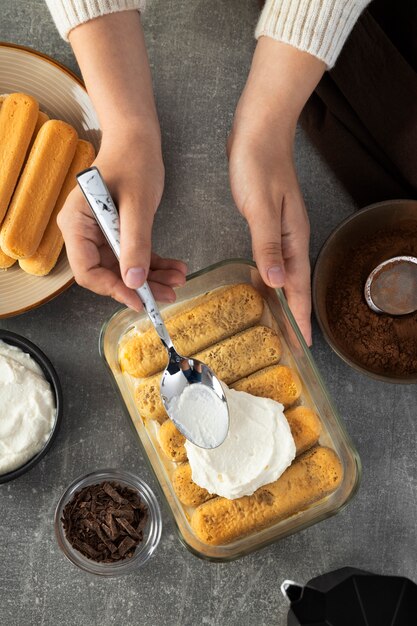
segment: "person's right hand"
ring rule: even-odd
[[[116,260],[79,189],[72,192],[58,217],[58,223],[64,236],[69,260],[77,283],[99,294],[108,295],[138,311],[142,307],[135,291],[148,278],[156,300],[172,302],[176,299],[173,287],[185,284],[186,265],[180,261],[162,258],[151,252],[151,232],[154,215],[162,196],[164,177],[160,130],[153,94],[151,77],[139,12],[135,10],[114,12],[83,23],[69,32],[69,39],[77,58],[90,96],[93,102],[103,134],[101,148],[94,163],[100,171],[119,210],[121,235],[121,264]]]
[[[58,217],[58,224],[64,236],[68,258],[76,280],[78,284],[99,294],[111,296],[117,301],[137,310],[141,310],[141,303],[134,290],[148,278],[154,296],[158,301],[172,302],[176,299],[173,287],[185,284],[186,265],[181,261],[162,258],[151,251],[151,234],[154,215],[162,196],[164,180],[164,169],[158,137],[141,135],[137,137],[131,131],[127,137],[119,130],[115,136],[104,135],[101,147],[94,164],[99,169],[119,210],[121,237],[121,253],[120,264],[109,247],[90,209],[78,187],[72,191]]]

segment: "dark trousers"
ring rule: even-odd
[[[417,2],[413,0],[375,0],[363,14],[350,35],[334,68],[325,75],[305,107],[300,121],[308,135],[335,172],[339,179],[360,207],[378,201],[396,198],[417,198]]]

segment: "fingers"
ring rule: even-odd
[[[176,295],[173,288],[163,284],[149,280],[149,285],[154,297],[157,302],[173,303],[176,299]]]
[[[311,319],[311,294],[310,271],[310,266],[307,248],[307,252],[300,250],[299,256],[293,257],[286,261],[286,280],[284,290],[289,306],[300,329],[308,346],[312,346]]]
[[[285,282],[285,267],[282,253],[281,234],[281,211],[269,207],[268,204],[261,202],[257,211],[252,211],[248,221],[252,239],[253,255],[262,278],[265,283],[273,288],[283,287]]]
[[[58,218],[58,223],[65,240],[68,259],[74,274],[75,279],[78,284],[100,295],[110,296],[117,301],[137,311],[141,310],[142,306],[140,300],[135,291],[127,287],[121,278],[119,262],[109,248],[101,231],[91,214],[80,192],[76,190],[69,197]],[[150,285],[156,299],[161,302],[174,302],[176,297],[173,287],[183,285],[185,281],[186,265],[181,261],[163,258],[152,253],[149,277]]]
[[[155,290],[162,301],[172,301],[176,298],[172,289],[163,289],[162,286],[175,287],[184,285],[187,268],[186,264],[179,260],[159,257],[156,253],[151,253],[152,211],[144,211],[130,203],[123,205],[120,215],[121,245],[120,271],[125,284],[130,288],[136,289],[142,285],[147,278],[151,283],[162,285]]]
[[[264,283],[274,288],[283,287],[289,305],[297,323],[308,345],[312,344],[311,327],[311,301],[310,268],[308,249],[309,235],[308,221],[303,204],[301,199],[294,198],[288,203],[287,199],[282,202],[283,211],[263,206],[256,213],[252,212],[248,221],[251,233],[254,258]]]
[[[185,275],[177,270],[150,270],[148,276],[149,282],[153,282],[163,284],[172,287],[177,287],[185,285]]]
[[[132,289],[136,289],[144,283],[147,277],[149,269],[151,256],[151,235],[154,211],[154,207],[147,207],[144,199],[135,200],[131,198],[121,199],[119,204],[120,226],[120,239],[121,247],[120,266],[122,278],[126,286]]]
[[[311,288],[309,252],[309,246],[310,228],[307,213],[301,196],[298,192],[291,196],[286,196],[283,205],[282,223],[283,235],[283,252],[286,270],[286,278],[284,290],[288,303],[307,344],[311,346],[312,342],[311,327]]]
[[[139,297],[131,289],[127,288],[121,279],[112,271],[103,267],[97,266],[90,269],[81,276],[76,277],[77,283],[81,286],[95,292],[100,295],[107,296],[111,296],[114,300],[131,308],[137,311],[141,311],[142,307]]]
[[[174,269],[178,271],[185,276],[187,271],[187,265],[183,261],[175,259],[168,258],[164,258],[160,256],[155,253],[152,253],[151,258],[151,270],[157,270]]]
[[[100,263],[100,257],[99,246],[103,245],[104,241],[104,237],[91,214],[83,213],[82,209],[84,202],[79,191],[77,189],[69,195],[63,208],[56,219],[65,241],[67,256],[76,281],[80,284],[84,284],[87,280],[86,275],[91,268],[97,267]]]
[[[186,281],[186,264],[181,261],[171,259],[167,259],[160,257],[152,252],[151,261],[151,268],[148,275],[148,279],[153,295],[157,301],[175,303],[176,296],[173,288],[183,286]]]
[[[102,267],[103,257],[108,256],[108,261],[116,265],[114,256],[107,253],[111,251],[105,246],[104,238],[99,228],[95,223],[94,219],[88,215],[78,211],[79,203],[84,201],[77,193],[69,197],[65,206],[58,216],[58,224],[63,234],[66,244],[66,251],[76,282],[81,286],[91,290],[100,295],[109,295],[119,302],[137,310],[140,310],[140,303],[136,294],[126,287],[116,272],[106,267]]]

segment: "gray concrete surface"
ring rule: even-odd
[[[154,481],[135,443],[97,351],[98,330],[115,308],[114,303],[74,286],[44,307],[15,318],[0,321],[0,327],[21,333],[39,345],[56,365],[64,388],[65,402],[64,422],[55,445],[44,460],[28,474],[0,488],[0,625],[5,626],[122,626],[273,625],[285,626],[287,608],[278,588],[285,577],[305,583],[310,577],[348,564],[380,573],[401,574],[417,579],[417,543],[416,386],[392,386],[371,380],[351,370],[332,352],[315,327],[313,355],[358,448],[363,462],[363,481],[357,497],[340,515],[240,560],[224,564],[205,563],[192,555],[180,544],[168,509],[163,507],[164,530],[161,543],[153,560],[139,573],[115,580],[104,580],[84,574],[66,561],[55,542],[52,523],[54,508],[63,488],[80,473],[104,466],[127,467],[154,485]],[[224,142],[250,61],[257,10],[256,0],[202,1],[152,0],[144,20],[163,132],[167,173],[166,192],[156,220],[154,234],[155,248],[163,255],[182,255],[192,271],[227,257],[251,255],[246,227],[234,208],[228,187]],[[355,208],[301,132],[297,133],[296,158],[301,184],[312,219],[312,259],[333,227]],[[0,0],[0,39],[34,47],[77,69],[69,47],[59,39],[42,0]]]

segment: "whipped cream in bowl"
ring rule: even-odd
[[[44,456],[52,444],[62,417],[62,393],[59,379],[50,361],[38,347],[24,337],[8,331],[0,330],[0,484],[16,478],[30,469]]]

